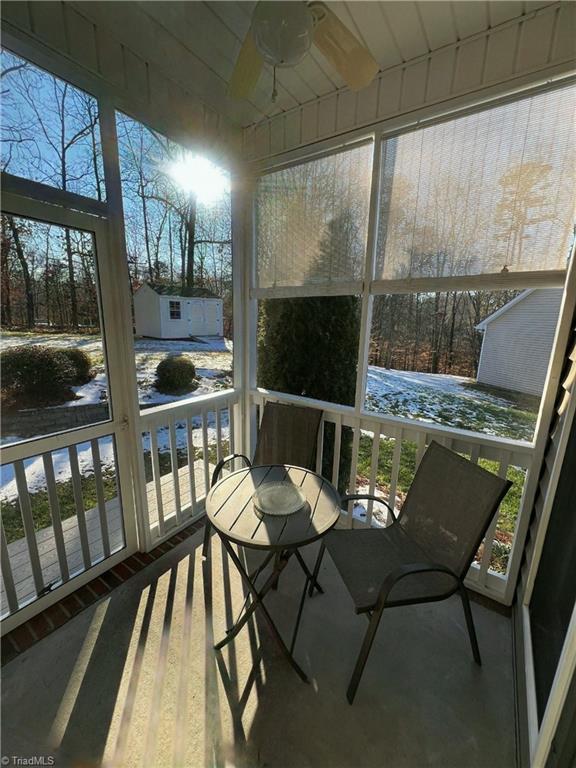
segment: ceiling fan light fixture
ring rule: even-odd
[[[291,67],[300,62],[309,51],[313,41],[314,29],[314,18],[312,13],[305,3],[281,0],[262,0],[257,5],[254,11],[251,28],[254,41],[257,48],[265,61],[275,67]]]

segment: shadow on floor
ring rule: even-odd
[[[320,574],[325,593],[307,601],[295,653],[312,683],[304,685],[286,662],[258,614],[227,647],[217,653],[212,647],[239,613],[245,596],[239,576],[214,537],[210,562],[201,560],[201,536],[199,532],[3,668],[3,754],[25,757],[53,754],[56,766],[160,766],[265,768],[361,768],[438,766],[442,768],[507,768],[514,765],[514,716],[510,621],[481,606],[473,606],[484,664],[480,670],[473,663],[458,599],[392,611],[383,621],[353,708],[346,702],[345,689],[365,628],[365,618],[357,616],[330,560],[326,557]],[[304,576],[292,560],[266,602],[284,637],[290,637]],[[312,564],[316,550],[313,546],[304,556]],[[252,569],[256,553],[243,553]]]

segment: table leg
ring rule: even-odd
[[[275,552],[270,552],[261,564],[251,573],[249,575],[250,580],[255,584],[256,581],[260,574],[274,556]],[[246,595],[243,605],[238,615],[237,619],[233,622],[232,626],[226,630],[228,633],[232,632],[241,618],[248,605],[250,597],[249,591]]]
[[[311,573],[299,550],[295,550],[295,554],[297,559],[300,564],[302,569],[310,582],[310,596],[312,596],[313,590],[316,589],[322,594],[324,592],[317,579],[317,572]]]
[[[260,593],[259,593],[251,581],[240,559],[229,541],[223,535],[221,539],[225,548],[236,566],[249,591],[253,598],[253,602],[248,609],[242,620],[242,627],[249,617],[246,615],[250,611],[250,616],[259,607],[270,628],[270,629],[280,648],[283,654],[296,672],[304,682],[309,682],[307,676],[295,660],[283,640],[270,614],[261,600],[265,594],[264,587]],[[213,646],[217,649],[221,648],[235,636],[236,632],[229,634],[226,638],[215,646]],[[273,579],[278,577],[276,569],[267,581],[273,583]]]

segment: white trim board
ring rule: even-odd
[[[517,93],[527,88],[548,87],[552,81],[574,75],[576,68],[573,39],[576,22],[576,4],[558,2],[381,72],[369,87],[357,93],[342,89],[245,128],[243,135],[243,154],[250,161],[262,161],[266,158],[276,158],[291,151],[310,147],[322,141],[330,142],[366,132],[369,127],[393,131],[409,125],[413,127],[426,120]]]

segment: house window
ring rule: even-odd
[[[181,320],[181,301],[169,301],[170,320]]]

